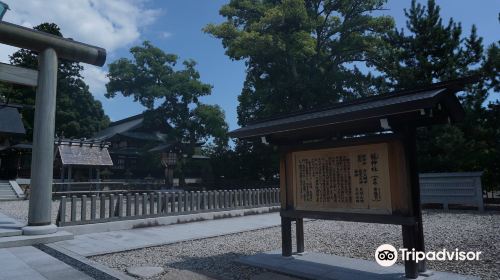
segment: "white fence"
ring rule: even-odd
[[[434,203],[438,204],[442,204],[444,209],[448,210],[449,204],[475,205],[480,211],[484,211],[483,196],[481,184],[481,178],[482,172],[463,172],[461,173],[424,173],[420,175],[421,203],[426,204]]]
[[[115,194],[84,195],[67,197],[61,196],[60,206],[57,221],[58,226],[75,225],[134,219],[140,219],[163,216],[180,215],[204,212],[208,212],[279,205],[279,188],[265,188],[263,189],[245,189],[208,191],[162,192]]]

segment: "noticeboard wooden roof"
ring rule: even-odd
[[[459,121],[464,115],[464,110],[455,94],[467,84],[475,80],[475,78],[464,78],[445,82],[437,83],[421,89],[397,92],[374,96],[337,104],[333,106],[312,111],[302,112],[276,117],[252,123],[247,126],[237,129],[229,133],[231,137],[246,139],[265,137],[267,141],[281,142],[282,141],[315,139],[321,137],[332,137],[344,134],[357,134],[378,132],[390,130],[396,130],[401,127],[410,126],[416,127],[442,123]]]
[[[82,143],[82,144],[75,142],[69,141],[67,142],[64,141],[60,142],[56,142],[58,149],[59,154],[63,165],[97,166],[112,166],[113,163],[107,148],[107,145],[96,143]]]

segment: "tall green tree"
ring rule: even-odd
[[[255,120],[274,115],[309,109],[319,106],[326,106],[337,102],[375,93],[375,85],[380,84],[382,80],[360,71],[358,65],[364,65],[370,60],[382,35],[393,27],[393,19],[386,16],[374,16],[372,12],[381,9],[386,0],[284,0],[280,1],[270,0],[232,0],[220,9],[220,14],[226,18],[225,22],[218,24],[208,24],[204,30],[215,37],[221,39],[227,55],[234,60],[245,60],[247,67],[247,75],[239,99],[238,114],[238,123],[243,126]],[[269,178],[276,174],[276,156],[272,149],[257,143],[249,143],[239,140],[237,150],[241,151],[240,156],[246,158],[241,169],[246,170],[256,178]]]
[[[168,130],[166,141],[172,143],[177,143],[179,148],[177,151],[180,159],[180,171],[186,163],[184,156],[191,158],[198,143],[207,141],[220,146],[227,146],[227,133],[228,127],[225,121],[224,113],[218,105],[203,104],[200,100],[201,97],[211,94],[212,86],[201,81],[199,72],[195,68],[196,63],[192,60],[183,61],[183,69],[176,69],[178,59],[176,55],[167,53],[146,41],[141,46],[137,46],[130,49],[133,59],[121,58],[109,65],[109,81],[106,86],[107,90],[106,97],[113,98],[118,94],[128,97],[133,97],[134,101],[138,102],[147,109],[146,122],[150,126],[164,131]]]
[[[56,111],[56,134],[75,138],[90,137],[96,132],[108,126],[109,122],[109,117],[105,114],[100,102],[94,99],[93,95],[90,93],[88,85],[84,81],[81,74],[83,66],[78,63],[69,61],[59,58],[57,86]],[[35,89],[22,86],[8,85],[4,84],[4,98],[7,102],[35,106]],[[37,53],[26,49],[21,49],[10,56],[10,64],[33,69],[38,69],[38,62]],[[27,139],[31,139],[33,131],[34,113],[34,109],[24,109],[22,112],[23,118],[27,132]],[[34,29],[62,37],[63,36],[58,26],[53,23],[44,23],[34,27]]]
[[[406,30],[394,30],[385,36],[383,43],[379,48],[380,56],[372,62],[378,70],[385,74],[390,88],[397,90],[410,89],[427,85],[434,82],[443,81],[476,74],[481,77],[478,83],[469,86],[459,96],[466,111],[465,121],[456,125],[446,125],[420,129],[418,135],[420,170],[425,172],[486,170],[486,185],[498,185],[499,181],[495,181],[491,175],[489,158],[496,144],[491,131],[493,124],[487,119],[495,115],[488,111],[495,107],[485,106],[488,98],[492,94],[498,93],[498,44],[494,44],[485,52],[481,37],[478,36],[476,27],[472,26],[470,34],[465,37],[460,24],[451,19],[444,24],[440,14],[440,9],[433,0],[429,0],[426,6],[412,1],[410,8],[404,11],[407,18]]]
[[[372,85],[376,83],[371,75],[362,73],[354,64],[367,62],[382,34],[393,27],[393,19],[385,16],[373,16],[372,12],[382,8],[385,0],[360,0],[354,1],[332,0],[286,0],[280,1],[262,0],[258,1],[240,0],[232,0],[220,9],[220,13],[227,20],[220,24],[210,24],[203,30],[222,40],[227,56],[236,60],[245,60],[247,64],[247,75],[243,89],[239,98],[238,114],[239,124],[244,125],[253,120],[272,115],[333,104],[339,101],[373,93]]]

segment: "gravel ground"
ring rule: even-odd
[[[5,214],[22,222],[26,222],[27,224],[28,218],[28,212],[29,200],[17,200],[13,201],[0,201],[0,212]],[[52,221],[55,223],[57,217],[59,206],[59,201],[52,201]]]
[[[163,266],[166,272],[153,279],[171,279],[168,275],[181,270],[189,270],[204,274],[217,279],[248,279],[252,276],[264,272],[263,270],[237,264],[233,261],[241,256],[280,249],[281,240],[279,227],[168,245],[92,257],[92,259],[106,265],[123,271],[130,266]],[[434,210],[426,210],[423,214],[426,243],[426,250],[446,250],[482,251],[481,259],[477,261],[427,261],[430,270],[446,271],[479,276],[483,279],[500,279],[500,212],[489,212],[482,214],[476,212],[460,211],[445,212]],[[305,223],[305,240],[306,251],[312,251],[358,258],[373,260],[373,253],[378,246],[384,243],[390,243],[397,248],[402,246],[401,226],[316,220]]]

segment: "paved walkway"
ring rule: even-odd
[[[290,257],[282,257],[281,252],[273,251],[240,258],[238,262],[248,265],[263,268],[293,276],[302,277],[309,279],[332,280],[351,280],[355,279],[392,280],[400,280],[405,279],[403,265],[395,265],[388,267],[383,267],[379,265],[374,261],[350,258],[340,256],[310,252],[300,255],[294,255]],[[432,271],[428,271],[425,275],[420,275],[417,279],[422,280],[480,280],[479,277],[461,275],[453,273]]]
[[[213,220],[165,226],[143,228],[99,233],[94,233],[76,236],[71,240],[57,242],[53,244],[83,256],[92,256],[154,246],[175,243],[183,241],[213,237],[229,234],[266,228],[270,227],[279,226],[281,221],[278,213],[273,213],[269,214],[264,214]]]
[[[18,279],[43,280],[49,279],[58,280],[64,280],[68,279],[75,280],[87,280],[94,279],[76,269],[33,247],[29,246],[25,246],[21,247],[0,249],[0,261],[1,265],[0,280],[14,280]]]

